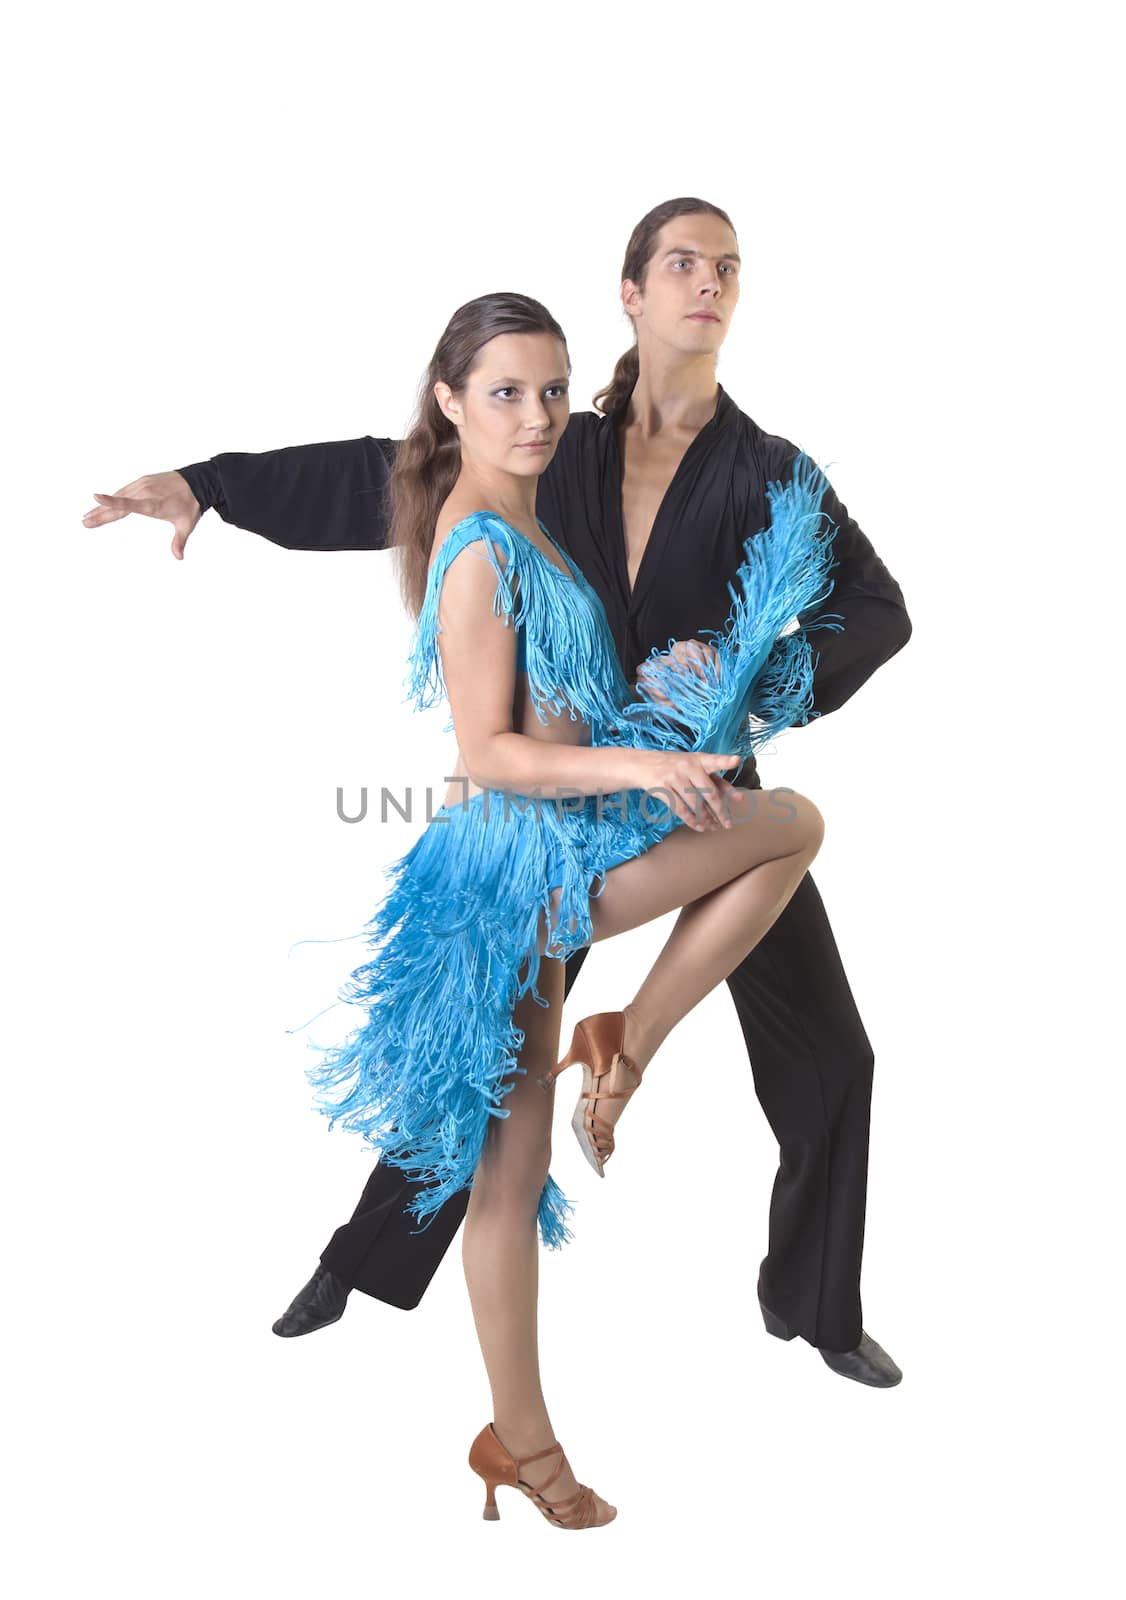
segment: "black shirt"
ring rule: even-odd
[[[537,513],[560,545],[566,548],[603,601],[627,680],[651,651],[723,626],[732,606],[728,587],[743,556],[742,542],[769,524],[768,481],[788,481],[799,448],[786,439],[766,433],[719,388],[716,412],[687,448],[659,509],[630,593],[621,496],[621,462],[614,418],[587,411],[573,414],[537,489]],[[398,442],[367,437],[255,453],[225,453],[180,469],[203,511],[213,507],[224,520],[292,549],[331,550],[385,549],[388,524],[387,484]],[[843,630],[810,629],[815,656],[814,709],[823,716],[839,707],[910,638],[911,625],[899,586],[830,485],[821,506],[837,530],[833,544],[832,594],[799,623],[827,614],[843,619]],[[740,781],[754,783],[749,762]]]

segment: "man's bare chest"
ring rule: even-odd
[[[632,591],[659,512],[680,465],[695,436],[687,432],[641,440],[627,431],[621,442],[622,466],[622,514],[629,584]]]

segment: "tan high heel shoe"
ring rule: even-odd
[[[612,1125],[594,1111],[594,1102],[603,1099],[628,1100],[640,1085],[643,1071],[623,1052],[625,1019],[622,1011],[594,1014],[576,1024],[570,1050],[556,1067],[541,1077],[540,1082],[548,1089],[563,1070],[576,1061],[583,1065],[583,1090],[577,1103],[571,1125],[586,1158],[600,1176],[604,1176],[604,1165],[613,1153],[615,1145]],[[595,1081],[607,1076],[619,1060],[637,1079],[630,1090],[616,1092],[594,1090]]]
[[[580,1484],[577,1493],[561,1500],[549,1501],[544,1493],[562,1472],[567,1457],[558,1443],[522,1458],[514,1458],[498,1438],[493,1424],[489,1423],[481,1431],[470,1448],[469,1465],[486,1483],[486,1500],[483,1512],[484,1520],[500,1520],[494,1492],[498,1486],[512,1486],[521,1490],[537,1507],[548,1521],[563,1529],[581,1529],[606,1525],[616,1517],[616,1508],[609,1507],[609,1516],[601,1515],[592,1488]],[[557,1452],[560,1456],[555,1471],[538,1489],[520,1478],[520,1469],[530,1463],[547,1457]]]

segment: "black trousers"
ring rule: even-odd
[[[775,924],[727,980],[747,1045],[757,1095],[780,1146],[780,1163],[770,1203],[768,1252],[759,1269],[758,1296],[794,1333],[831,1352],[855,1349],[863,1331],[859,1283],[864,1231],[873,1053],[853,998],[819,891],[808,873]],[[403,1208],[415,1189],[399,1170],[379,1164],[375,1167],[350,1221],[337,1229],[321,1258],[323,1265],[354,1288],[405,1310],[416,1307],[465,1216],[470,1191],[453,1196],[423,1228]],[[569,992],[589,951],[587,946],[566,962],[565,993]]]

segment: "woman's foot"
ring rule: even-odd
[[[524,1462],[520,1469],[520,1480],[534,1490],[544,1490],[544,1499],[550,1503],[578,1503],[574,1499],[584,1487],[576,1478],[565,1455],[556,1449],[532,1462]],[[520,1460],[546,1450],[557,1441],[542,1429],[528,1430],[517,1427],[498,1427],[494,1424],[494,1431],[502,1445],[515,1459]],[[589,1493],[593,1502],[594,1514],[591,1526],[601,1526],[616,1517],[616,1508],[591,1489]]]
[[[615,1058],[609,1071],[596,1081],[596,1091],[608,1097],[594,1102],[594,1109],[600,1121],[612,1130],[624,1112],[642,1074],[654,1053],[640,1019],[632,1006],[628,1005],[623,1010],[623,1043],[620,1057]],[[622,1098],[608,1098],[612,1095]]]
[[[582,1087],[571,1125],[585,1156],[600,1176],[604,1176],[604,1167],[615,1147],[614,1128],[627,1102],[639,1086],[644,1069],[660,1041],[647,1031],[633,1004],[621,1011],[597,1013],[577,1023],[568,1054],[539,1080],[546,1090],[572,1062],[582,1066]]]

